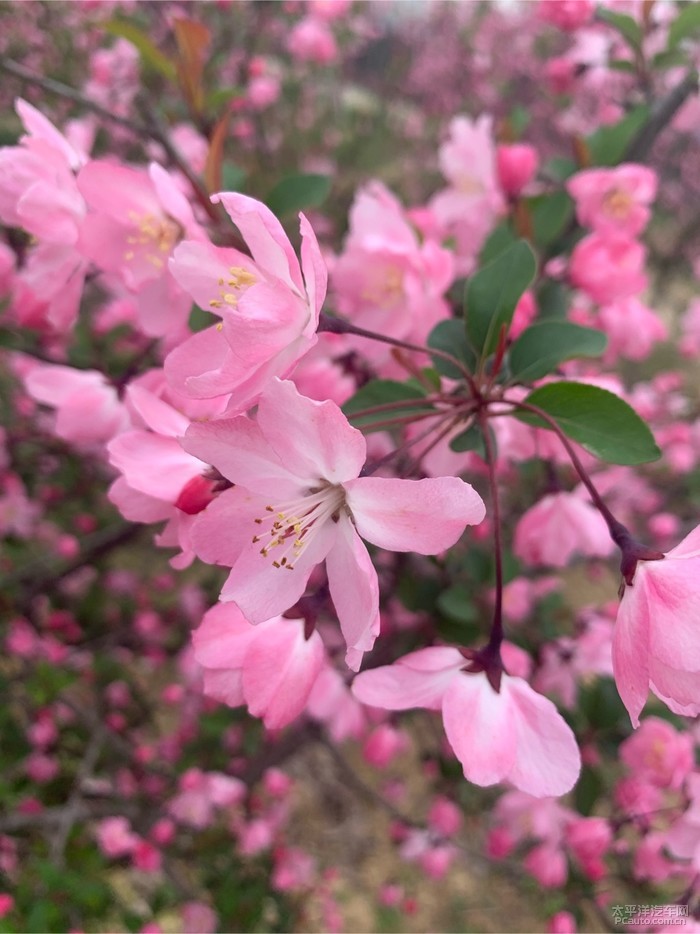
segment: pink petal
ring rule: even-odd
[[[183,448],[191,454],[216,468],[226,478],[265,498],[272,507],[306,491],[307,481],[296,477],[293,472],[294,465],[292,460],[291,470],[282,462],[266,439],[259,425],[244,415],[228,419],[192,423],[182,441]]]
[[[367,477],[346,482],[347,500],[360,535],[374,544],[392,551],[411,551],[421,554],[436,554],[452,546],[461,536],[467,524],[478,524],[485,517],[485,506],[479,494],[468,484],[456,477],[430,478],[415,481]]]
[[[125,477],[130,486],[139,491],[164,501],[174,503],[182,489],[191,479],[202,472],[202,466],[182,449],[177,440],[143,431],[130,431],[117,436],[108,445],[110,461]]]
[[[700,553],[700,526],[697,526],[676,546],[667,554],[667,558],[691,557]]]
[[[188,418],[157,396],[140,386],[132,384],[127,388],[127,396],[134,409],[141,417],[148,428],[160,435],[177,438],[185,433],[190,423]]]
[[[232,707],[243,706],[245,702],[242,685],[242,674],[240,669],[205,669],[203,677],[204,694]]]
[[[296,619],[280,619],[272,631],[262,631],[258,628],[259,633],[246,653],[243,665],[243,690],[250,713],[254,716],[262,716],[267,729],[279,729],[291,722],[303,711],[314,683],[322,667],[325,655],[322,640],[316,631],[307,641],[304,637],[304,621]]]
[[[204,616],[200,625],[192,634],[195,659],[204,668],[224,669],[241,667],[246,651],[260,630],[248,622],[235,604],[225,604],[219,603],[211,608]]]
[[[357,699],[366,705],[393,710],[402,710],[418,707],[439,710],[446,690],[459,673],[459,668],[455,666],[454,657],[455,653],[463,663],[463,657],[455,650],[449,650],[451,663],[445,667],[446,655],[441,649],[428,648],[411,654],[405,658],[422,656],[417,663],[423,667],[415,668],[401,663],[406,659],[400,659],[397,663],[363,672],[356,676],[352,684],[352,692]]]
[[[581,766],[580,753],[573,733],[552,702],[534,691],[526,682],[519,678],[504,677],[501,691],[509,693],[512,706],[517,712],[512,717],[517,736],[517,752],[513,766],[507,777],[520,790],[537,797],[560,796],[572,789],[578,779]]]
[[[366,443],[361,432],[351,427],[341,410],[332,401],[318,402],[302,396],[292,381],[273,380],[259,401],[257,420],[264,437],[290,472],[299,477],[305,477],[312,481],[324,479],[332,483],[341,483],[359,474],[366,456]]]
[[[221,593],[221,600],[233,600],[251,623],[258,623],[284,612],[295,604],[304,592],[310,575],[315,565],[323,561],[333,545],[336,534],[336,526],[331,520],[318,528],[290,567],[275,567],[273,562],[284,554],[284,546],[273,550],[266,557],[261,554],[261,543],[251,544],[242,551]],[[258,527],[252,523],[244,530],[254,533]]]
[[[119,477],[111,486],[108,493],[108,499],[117,507],[124,518],[134,522],[149,523],[158,522],[170,518],[174,507],[166,503],[131,488],[123,477]]]
[[[106,215],[129,227],[137,226],[140,219],[147,214],[161,216],[162,212],[149,176],[144,172],[118,163],[94,160],[84,166],[77,178],[77,183],[81,193],[94,212]]]
[[[491,785],[503,781],[512,769],[516,754],[515,731],[511,709],[506,697],[495,692],[483,674],[460,673],[450,684],[443,697],[442,708],[445,733],[457,757],[461,762],[465,776],[468,780],[483,786]]]
[[[230,278],[230,266],[240,267],[260,280],[261,274],[251,261],[249,257],[235,249],[218,247],[211,244],[188,240],[180,243],[175,249],[169,263],[170,272],[178,283],[194,300],[204,310],[219,315],[233,310],[226,306],[220,309],[211,305],[212,301],[221,302],[221,289],[218,284],[220,280]]]
[[[299,294],[304,295],[303,283],[299,262],[288,238],[278,219],[263,203],[241,194],[223,192],[212,196],[212,201],[222,203],[227,212],[240,231],[256,263],[263,269],[295,289]]]
[[[315,332],[318,323],[318,317],[326,295],[328,278],[328,271],[311,224],[304,215],[300,213],[300,228],[302,240],[301,251],[301,263],[312,315],[310,325]]]
[[[257,527],[254,520],[264,511],[264,505],[260,498],[250,493],[241,487],[235,487],[221,493],[203,512],[197,515],[192,529],[191,540],[194,551],[204,562],[229,567],[233,567],[243,551],[250,546]]]
[[[681,670],[700,672],[700,631],[697,624],[700,619],[700,593],[697,587],[698,576],[700,572],[700,558],[675,559],[668,556],[665,560],[641,563],[637,570],[633,587],[643,587],[649,609],[649,653],[667,666]]]
[[[620,696],[629,713],[633,726],[639,726],[639,716],[646,702],[649,688],[649,612],[647,600],[641,582],[626,587],[621,601],[613,634],[612,656],[614,676]]]
[[[376,571],[364,545],[347,517],[341,516],[337,524],[337,533],[334,545],[326,559],[329,589],[347,647],[346,663],[354,672],[359,669],[364,652],[371,650],[378,635],[380,626],[379,609],[379,589]]]
[[[168,381],[175,389],[185,395],[200,399],[210,398],[230,393],[231,389],[241,380],[245,371],[233,355],[224,335],[216,326],[194,334],[173,350],[165,359],[164,367]]]

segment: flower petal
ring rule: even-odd
[[[574,786],[579,777],[581,765],[580,753],[573,733],[552,702],[536,692],[521,678],[505,677],[502,683],[502,691],[509,692],[511,703],[518,714],[512,718],[517,736],[517,752],[513,765],[507,777],[518,789],[536,797],[560,796],[566,793]]]
[[[467,524],[478,524],[485,517],[485,506],[479,494],[467,483],[456,477],[430,478],[419,480],[408,480],[365,477],[345,483],[347,500],[360,535],[374,544],[392,551],[411,551],[421,554],[436,554],[452,546],[461,536]]]
[[[495,692],[483,674],[460,673],[450,684],[444,695],[442,706],[445,733],[457,757],[462,764],[465,777],[476,784],[486,786],[506,780],[512,768],[516,753],[516,733],[507,696]]]
[[[646,702],[649,688],[649,609],[642,581],[639,577],[640,568],[638,568],[635,581],[632,586],[627,586],[621,601],[613,634],[612,654],[613,672],[619,694],[629,713],[633,726],[639,726],[639,716]]]
[[[329,588],[347,647],[346,663],[354,672],[359,669],[364,652],[371,650],[378,634],[380,625],[379,610],[379,591],[377,575],[367,550],[347,517],[342,516],[337,524],[337,533],[334,544],[326,559]]]
[[[341,483],[358,475],[366,459],[366,442],[361,432],[351,427],[341,410],[332,401],[318,402],[301,395],[292,381],[273,380],[260,400],[257,419],[265,439],[290,471],[300,477],[307,477],[310,481],[324,479],[332,483]]]

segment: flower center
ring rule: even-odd
[[[164,268],[164,257],[170,254],[176,242],[180,239],[182,232],[179,224],[170,218],[165,216],[157,217],[149,213],[141,215],[132,211],[128,215],[134,226],[134,232],[125,238],[130,247],[124,254],[124,260],[129,261],[135,258],[136,251],[142,252],[147,262],[159,269]]]
[[[603,200],[606,213],[616,220],[624,220],[628,215],[633,204],[633,199],[630,194],[620,189],[614,189],[605,195]]]
[[[345,505],[345,492],[342,485],[333,485],[321,480],[319,486],[310,489],[307,494],[296,499],[279,505],[265,505],[267,516],[254,519],[259,528],[252,540],[253,544],[262,543],[260,554],[266,558],[276,549],[272,563],[274,567],[293,570],[295,561],[329,519],[337,522],[340,511]]]
[[[229,278],[218,278],[219,294],[219,298],[210,300],[209,306],[213,308],[232,307],[236,307],[238,303],[239,294],[244,291],[257,282],[257,277],[243,267],[235,266],[229,267]]]

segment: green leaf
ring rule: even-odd
[[[465,292],[466,332],[473,346],[484,358],[496,349],[501,327],[509,325],[519,299],[533,281],[537,270],[537,263],[532,249],[525,240],[519,240],[482,268],[468,281]]]
[[[573,203],[566,191],[563,190],[531,200],[531,216],[535,242],[538,247],[547,247],[558,239],[567,227],[573,215]]]
[[[143,65],[163,75],[170,80],[176,80],[176,68],[174,64],[167,56],[163,54],[145,33],[134,23],[115,18],[106,22],[103,28],[111,35],[125,38],[138,50]]]
[[[209,327],[217,323],[218,319],[209,312],[204,310],[193,304],[190,312],[188,324],[191,331],[196,333]]]
[[[485,456],[484,440],[481,430],[478,425],[472,425],[463,432],[453,438],[449,444],[450,449],[458,453],[470,451],[475,451],[481,456]]]
[[[633,62],[626,59],[613,59],[608,62],[608,69],[630,74],[635,74],[637,70]]]
[[[222,166],[221,173],[222,190],[229,192],[233,191],[236,192],[241,191],[243,184],[247,177],[247,172],[242,168],[236,164],[231,162],[224,162]]]
[[[330,192],[332,179],[328,176],[317,174],[294,174],[280,181],[269,193],[266,202],[271,211],[279,217],[284,217],[311,208],[319,207],[325,200]]]
[[[441,592],[437,600],[437,605],[440,611],[450,618],[463,623],[473,623],[477,621],[479,615],[473,599],[473,590],[469,589],[463,584],[458,583]]]
[[[532,392],[524,401],[541,409],[552,418],[567,436],[580,444],[589,452],[600,459],[614,464],[633,465],[656,460],[661,454],[648,427],[630,406],[611,392],[589,384],[561,381],[540,387]],[[552,430],[549,424],[531,412],[518,412],[516,417],[529,424]]]
[[[587,816],[591,815],[595,804],[605,789],[605,785],[597,771],[589,766],[584,765],[574,791],[574,799],[577,811],[582,815]]]
[[[569,296],[569,291],[563,283],[552,279],[544,279],[540,284],[536,292],[536,302],[539,313],[539,318],[550,319],[564,319],[570,305]]]
[[[601,331],[580,326],[564,321],[549,321],[535,324],[524,331],[515,342],[509,353],[510,366],[512,377],[522,383],[532,382],[548,374],[564,361],[581,357],[595,357],[604,352],[607,342],[607,336]]]
[[[479,264],[482,266],[489,263],[502,253],[509,247],[516,243],[518,239],[509,221],[504,221],[495,228],[488,237],[483,245],[479,255]]]
[[[608,9],[599,7],[596,12],[596,17],[611,26],[622,36],[633,51],[640,51],[643,39],[643,33],[641,27],[634,18],[627,14],[615,12]]]
[[[468,342],[463,319],[451,319],[437,323],[431,332],[427,340],[428,347],[448,353],[460,360],[470,372],[474,371],[476,360],[475,354]],[[443,358],[435,356],[431,357],[434,368],[442,375],[454,379],[462,379],[463,375],[459,368]]]
[[[543,170],[545,174],[550,176],[556,181],[564,181],[579,170],[577,164],[573,159],[558,156],[553,158],[546,163]]]
[[[700,31],[700,4],[692,2],[684,7],[669,28],[668,37],[668,48],[672,49],[684,40],[696,37]]]
[[[654,69],[662,69],[686,65],[688,60],[686,53],[679,49],[669,49],[658,53],[651,58],[651,67]]]
[[[377,379],[367,383],[341,407],[346,416],[352,420],[354,425],[368,431],[383,430],[381,426],[376,429],[373,424],[383,422],[395,416],[424,414],[434,409],[430,403],[421,401],[426,393],[416,386],[389,380]],[[357,417],[353,414],[363,410],[386,404],[416,400],[416,405],[386,410]]]
[[[587,144],[590,155],[595,165],[610,166],[618,164],[623,158],[628,145],[647,121],[649,114],[649,108],[645,105],[639,105],[615,125],[601,127],[587,138]]]

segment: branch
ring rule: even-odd
[[[691,94],[698,90],[698,74],[694,69],[689,71],[685,78],[663,98],[656,103],[652,109],[649,119],[629,144],[626,150],[622,162],[642,162],[647,159],[656,139],[672,119]]]

